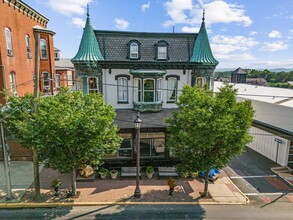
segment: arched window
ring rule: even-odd
[[[41,39],[40,41],[41,55],[41,59],[48,59],[47,46],[47,41],[45,39]]]
[[[16,86],[16,76],[15,72],[10,72],[9,76],[10,84],[10,90],[13,95],[17,95]]]
[[[88,80],[88,92],[91,93],[98,93],[99,89],[98,91],[99,88],[98,83],[98,78],[96,77],[89,77]]]
[[[10,29],[6,27],[5,30],[6,45],[7,51],[8,56],[13,56],[12,46],[12,42],[11,31]]]
[[[27,58],[30,58],[28,59],[32,58],[31,50],[30,41],[30,36],[29,35],[25,35],[26,50],[27,54]]]
[[[130,49],[130,59],[137,59],[138,57],[138,44],[134,42],[132,44],[131,42]]]
[[[140,59],[140,42],[136,40],[131,40],[128,44],[129,49],[128,52],[128,58],[131,59]]]

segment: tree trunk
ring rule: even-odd
[[[72,195],[75,196],[76,194],[76,172],[75,168],[73,168],[72,173]]]
[[[205,181],[204,190],[203,197],[206,197],[208,194],[208,185],[209,177],[209,173],[206,169],[205,177]]]

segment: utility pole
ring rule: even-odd
[[[39,80],[40,60],[40,34],[39,32],[35,32],[34,34],[35,38],[35,64],[34,83],[34,113],[37,113],[38,111],[38,100],[37,100],[39,96]],[[40,201],[40,184],[39,167],[38,152],[34,145],[33,148],[33,158],[34,172],[35,192],[35,199],[36,201]]]
[[[8,200],[12,199],[12,195],[11,180],[10,174],[9,161],[9,152],[7,150],[5,141],[3,125],[1,121],[0,123],[1,141],[2,148],[3,152],[4,164],[4,169],[6,181],[7,191],[7,196],[6,196]]]

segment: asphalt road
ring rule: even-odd
[[[8,210],[0,210],[0,219],[66,219],[70,220],[77,219],[109,219],[114,220],[118,219],[120,220],[127,219],[131,220],[136,219],[226,219],[280,219],[284,220],[293,218],[293,213],[292,204],[286,203],[281,205],[278,203],[263,207],[247,205],[205,205],[201,206],[197,205],[136,205],[114,206],[77,207],[59,208],[26,209]]]
[[[251,149],[246,147],[246,151],[231,161],[228,167],[224,169],[226,173],[237,187],[247,196],[252,200],[257,202],[266,201],[270,202],[277,200],[282,201],[286,201],[286,195],[291,195],[293,192],[293,187],[281,178],[271,171],[271,167],[281,166]]]

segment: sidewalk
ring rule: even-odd
[[[271,168],[272,171],[282,178],[291,185],[293,186],[293,174],[291,170],[290,170],[286,167],[275,167]]]
[[[117,179],[113,180],[109,177],[103,180],[98,177],[92,182],[78,182],[77,185],[78,196],[74,198],[66,198],[66,192],[70,187],[70,175],[66,174],[61,174],[51,169],[43,169],[41,173],[41,185],[42,203],[33,203],[33,192],[32,187],[28,189],[22,198],[18,197],[17,199],[10,202],[5,202],[1,199],[0,207],[40,207],[65,206],[117,204],[247,204],[249,201],[230,180],[222,170],[217,182],[209,184],[209,190],[211,197],[202,199],[199,192],[203,192],[204,185],[202,178],[194,179],[189,178],[187,179],[180,178],[176,180],[177,184],[173,197],[168,195],[169,189],[167,185],[167,179],[162,179],[158,180],[156,176],[149,180],[144,174],[140,182],[141,198],[137,199],[133,197],[136,182],[135,178]],[[58,197],[54,197],[50,185],[51,181],[56,178],[60,178],[62,183],[61,188],[61,195]]]

